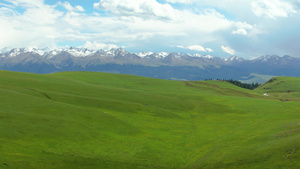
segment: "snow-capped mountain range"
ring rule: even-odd
[[[300,59],[295,57],[287,56],[280,57],[276,55],[268,55],[249,60],[234,56],[227,58],[216,57],[209,55],[177,53],[173,53],[159,52],[161,53],[150,52],[130,53],[121,48],[106,50],[93,50],[85,48],[79,48],[72,47],[68,48],[55,49],[45,48],[41,49],[33,48],[17,48],[11,49],[5,48],[0,51],[0,69],[38,73],[49,73],[61,71],[101,71],[122,73],[131,74],[168,79],[175,79],[200,80],[208,78],[240,78],[243,76],[248,76],[253,73],[273,75],[300,76]]]
[[[141,58],[148,58],[152,57],[159,58],[165,58],[171,54],[177,58],[181,58],[183,56],[198,58],[213,59],[214,57],[210,55],[202,55],[197,53],[192,55],[191,54],[175,53],[160,52],[156,53],[154,52],[150,52],[130,53],[121,48],[114,49],[108,50],[93,50],[85,48],[79,48],[73,47],[67,48],[53,49],[47,48],[39,49],[31,47],[29,48],[17,48],[11,49],[5,48],[1,50],[0,49],[0,53],[1,57],[15,57],[22,54],[27,53],[37,54],[44,57],[45,58],[50,58],[63,52],[67,52],[68,53],[74,57],[91,57],[97,54],[99,54],[114,57],[117,55],[127,55],[129,54],[138,56]],[[234,56],[230,58],[220,58],[225,61],[230,60],[239,60],[243,59],[236,56]]]

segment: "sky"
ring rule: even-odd
[[[173,52],[208,55],[223,57],[229,57],[234,55],[250,59],[264,55],[289,55],[295,57],[300,57],[300,0],[60,0],[0,0],[0,48],[32,47],[41,48],[80,47],[85,48],[110,50],[108,49],[121,47],[127,51],[136,53],[149,51],[156,52]]]

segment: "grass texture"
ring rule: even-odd
[[[300,168],[300,78],[278,77],[274,78],[255,90],[242,89],[227,82],[215,81],[177,81],[154,79],[128,75],[88,72],[65,72],[43,75],[4,71],[0,71],[0,168],[11,168],[15,169],[38,168],[52,169],[63,168],[110,168],[114,169],[121,168],[258,168]]]

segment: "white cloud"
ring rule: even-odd
[[[244,29],[238,29],[234,31],[231,33],[234,34],[247,35],[248,34],[246,30]]]
[[[69,11],[76,12],[83,12],[86,10],[81,6],[79,5],[74,7],[68,2],[63,2],[65,3],[59,2],[57,3],[62,6]]]
[[[106,44],[102,43],[94,42],[87,41],[82,47],[95,50],[103,49],[104,50],[109,50],[114,48],[118,48],[118,46],[114,44]]]
[[[166,2],[171,3],[177,3],[186,4],[190,4],[195,0],[166,0]]]
[[[181,48],[183,48],[184,50],[185,47],[181,45],[176,45],[176,47]]]
[[[193,45],[186,47],[191,50],[198,51],[206,52],[206,50],[203,46],[197,45]]]
[[[5,13],[3,8],[0,8],[0,35],[1,39],[0,44],[1,47],[23,47],[34,46],[53,47],[55,44],[55,38],[59,36],[59,34],[53,26],[57,23],[57,19],[62,16],[61,12],[55,10],[53,6],[44,5],[42,0],[18,0],[10,1],[12,5],[9,10],[11,10],[11,13]],[[14,8],[19,7],[25,9],[24,13],[20,13]]]
[[[43,0],[8,0],[11,6],[5,6],[6,9],[0,7],[0,34],[1,38],[0,47],[11,46],[36,46],[49,44],[52,45],[62,42],[69,41],[88,41],[92,42],[101,40],[102,43],[126,43],[127,47],[131,43],[136,43],[136,41],[149,41],[154,38],[160,39],[161,38],[165,39],[165,45],[169,45],[175,38],[177,43],[189,38],[189,42],[194,43],[199,43],[199,37],[201,37],[200,43],[214,40],[216,37],[212,33],[228,29],[236,23],[228,20],[225,16],[213,9],[206,9],[195,13],[191,11],[175,9],[169,4],[162,4],[155,0],[102,0],[94,4],[95,9],[108,12],[106,14],[100,13],[90,14],[84,13],[85,9],[80,6],[73,6],[68,2],[59,2],[54,5],[46,5]],[[59,11],[57,6],[63,6],[67,11]],[[17,9],[23,8],[24,12],[18,13]],[[199,48],[196,50],[204,50]]]
[[[10,7],[6,9],[0,8],[0,35],[2,40],[0,42],[0,47],[26,47],[30,46],[47,47],[56,47],[58,42],[71,41],[75,41],[86,40],[90,38],[90,34],[86,33],[81,33],[81,30],[85,29],[85,27],[89,27],[89,25],[85,25],[85,21],[87,15],[83,13],[77,13],[84,11],[83,7],[79,6],[74,7],[68,2],[63,3],[59,2],[54,5],[47,5],[43,3],[43,0],[7,0],[13,5],[7,6]],[[56,9],[57,5],[61,5],[67,9],[67,12],[63,12]],[[17,8],[25,10],[22,13],[18,12]]]
[[[199,45],[191,45],[186,47],[181,45],[176,45],[176,47],[186,49],[192,50],[200,52],[212,52],[214,51],[210,48],[204,48],[203,46]]]
[[[221,45],[222,50],[227,53],[233,55],[237,52],[236,51],[232,49],[233,48],[226,46],[228,47],[222,46]]]
[[[294,8],[292,4],[290,4],[290,1],[274,0],[253,0],[251,4],[252,10],[255,15],[260,16],[264,16],[268,18],[275,19],[277,18],[275,17],[286,17],[289,15],[297,12]]]
[[[239,29],[246,29],[250,30],[253,29],[253,26],[245,22],[237,22],[233,25]]]
[[[232,31],[232,34],[246,35],[248,34],[247,30],[252,30],[254,27],[251,25],[245,22],[236,22],[234,25],[235,28],[236,26],[237,30]]]
[[[30,7],[28,8],[35,7],[40,7],[44,6],[43,0],[4,0],[11,3],[16,6],[22,6],[27,8]]]
[[[153,19],[155,18],[166,19],[174,19],[176,16],[176,10],[172,8],[172,6],[168,4],[163,4],[159,3],[155,0],[137,0],[139,1],[133,0],[102,0],[97,3],[94,3],[94,8],[98,9],[99,10],[108,11],[113,14],[115,15],[124,16],[134,16]]]
[[[205,48],[207,52],[214,52],[214,50],[210,48]]]
[[[199,14],[196,14],[186,10],[180,10],[174,9],[171,5],[158,3],[156,0],[141,0],[137,1],[133,0],[102,0],[98,3],[95,3],[94,6],[97,10],[108,11],[114,15],[114,19],[122,21],[127,21],[127,26],[134,24],[137,28],[141,28],[146,31],[152,29],[152,32],[163,32],[166,34],[187,34],[191,31],[203,32],[212,32],[228,28],[233,24],[214,9],[206,10]]]
[[[13,8],[13,6],[8,4],[0,3],[0,6],[11,8]]]

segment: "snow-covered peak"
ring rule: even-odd
[[[111,50],[111,51],[115,51],[115,53],[124,54],[128,53],[128,52],[121,48],[114,48],[112,49]]]
[[[136,53],[136,55],[142,58],[144,58],[153,54],[153,52],[139,52],[141,53]]]
[[[239,61],[244,61],[244,59],[237,56],[233,56],[229,58],[225,58],[224,60],[226,61],[230,61],[231,62],[236,61],[241,62]]]
[[[198,57],[200,58],[204,57],[200,54],[196,53],[193,55],[190,56],[193,57]]]
[[[37,54],[41,56],[44,56],[42,55],[47,54],[53,50],[54,49],[46,48],[39,49],[35,47],[28,47],[26,48],[12,48],[14,49],[5,48],[1,49],[2,57],[15,57],[21,54],[26,53],[32,53]]]
[[[71,47],[68,49],[66,49],[66,53],[67,52],[76,57],[85,57],[93,54],[97,52],[96,51],[90,50],[86,48],[79,48]]]
[[[169,54],[165,52],[158,52],[160,53],[155,53],[155,57],[158,58],[164,58],[168,56]]]
[[[203,55],[202,58],[209,59],[214,59],[214,57],[210,55]]]
[[[266,58],[271,59],[276,59],[277,60],[281,58],[277,55],[267,55]]]
[[[127,51],[126,51],[122,48],[114,48],[110,50],[114,50],[115,52],[122,53],[127,53]]]
[[[48,52],[46,57],[51,58],[56,55],[60,54],[63,50],[64,49],[57,49],[53,50],[50,50],[52,51]]]
[[[231,61],[238,60],[238,57],[237,56],[233,56],[228,59]]]
[[[45,47],[45,50],[41,49],[38,49],[34,47],[30,47],[28,48],[24,48],[24,53],[30,52],[39,54],[41,56],[45,54],[45,53],[50,51],[52,49],[47,50]]]
[[[128,54],[128,52],[121,48],[114,48],[112,49],[108,50],[110,51],[106,51],[106,55],[107,54],[115,56],[118,55],[118,54],[123,56],[127,54]]]
[[[210,55],[205,55],[202,57],[209,59],[213,59],[214,57]]]
[[[8,57],[15,57],[21,53],[21,49],[19,48],[15,48],[13,49],[9,52]]]

